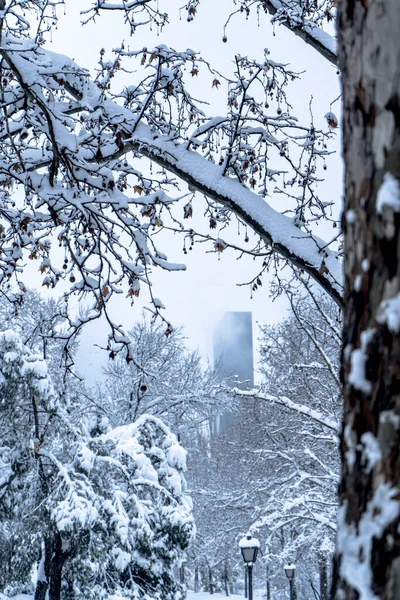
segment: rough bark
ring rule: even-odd
[[[400,598],[400,480],[399,426],[400,422],[400,304],[400,219],[399,206],[377,205],[377,199],[382,198],[382,184],[389,173],[395,189],[400,177],[400,8],[398,0],[342,0],[339,6],[339,58],[342,71],[344,114],[345,207],[343,223],[345,234],[345,302],[342,374],[344,386],[344,424],[341,442],[342,470],[337,551],[334,579],[333,597],[342,600],[355,600],[359,598],[394,600]]]

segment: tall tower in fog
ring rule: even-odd
[[[214,367],[218,366],[222,377],[226,379],[228,383],[231,387],[238,387],[242,389],[251,389],[254,385],[253,347],[252,326],[252,312],[227,312],[214,332],[213,346],[214,354]]]

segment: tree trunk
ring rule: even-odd
[[[34,596],[34,600],[45,600],[48,587],[48,582],[45,580],[38,580],[36,584]]]
[[[269,566],[267,563],[266,568],[266,600],[271,600],[271,590],[270,581]]]
[[[342,72],[344,113],[345,207],[343,228],[345,232],[345,302],[342,374],[344,387],[344,427],[341,441],[342,469],[333,597],[343,600],[366,598],[393,600],[400,598],[400,489],[400,293],[400,42],[400,0],[340,0],[339,7],[339,49]]]
[[[234,588],[233,575],[231,565],[229,560],[228,563],[228,583],[230,595],[233,595],[234,593]]]
[[[234,595],[235,591],[235,588],[232,575],[232,572],[230,572],[229,583],[229,587],[230,595]]]
[[[202,570],[202,578],[204,590],[209,593],[210,592],[209,581],[209,576],[208,567],[204,567]]]
[[[212,596],[214,593],[214,588],[213,579],[213,575],[211,566],[209,566],[208,569],[209,590],[209,592]]]
[[[50,568],[49,589],[49,600],[61,600],[62,571],[64,563],[67,555],[63,552],[61,535],[57,532],[54,536],[52,546],[52,552]]]
[[[49,585],[50,574],[51,556],[51,542],[49,538],[45,538],[42,548],[42,553],[38,567],[37,575],[37,579],[34,596],[34,600],[45,600],[47,592]]]
[[[229,589],[229,559],[226,557],[224,565],[224,578],[225,594],[228,598],[230,594]]]
[[[328,582],[328,562],[327,558],[325,554],[321,553],[318,557],[319,570],[320,588],[320,600],[328,600],[329,587]]]
[[[195,593],[198,593],[199,591],[199,567],[197,566],[195,567],[194,584],[194,589]]]

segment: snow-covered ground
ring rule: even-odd
[[[19,594],[15,596],[14,596],[12,600],[33,600],[33,595],[25,594]],[[0,591],[0,600],[10,600],[10,598],[2,593]]]
[[[227,600],[227,595],[219,593],[215,593],[211,595],[207,592],[202,592],[196,593],[192,591],[188,590],[187,595],[187,600]],[[230,595],[228,600],[244,600],[244,595]],[[261,600],[262,596],[255,595],[254,600]]]
[[[226,595],[218,593],[211,595],[207,592],[202,592],[196,593],[192,591],[187,591],[187,600],[226,600]],[[19,594],[12,599],[15,600],[32,600],[33,596],[25,594]],[[228,600],[244,600],[244,596],[240,595],[231,595]],[[1,593],[0,594],[0,600],[9,600],[9,598]],[[261,600],[261,596],[256,595],[254,600]]]

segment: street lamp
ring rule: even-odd
[[[293,563],[290,563],[286,565],[285,564],[284,568],[286,576],[289,580],[290,590],[290,600],[294,600],[294,579],[295,575],[296,567]]]
[[[255,563],[260,546],[260,543],[258,539],[254,538],[249,534],[248,534],[239,541],[239,545],[245,565],[247,569],[248,581],[248,600],[253,600],[253,592],[252,571],[254,563]]]

